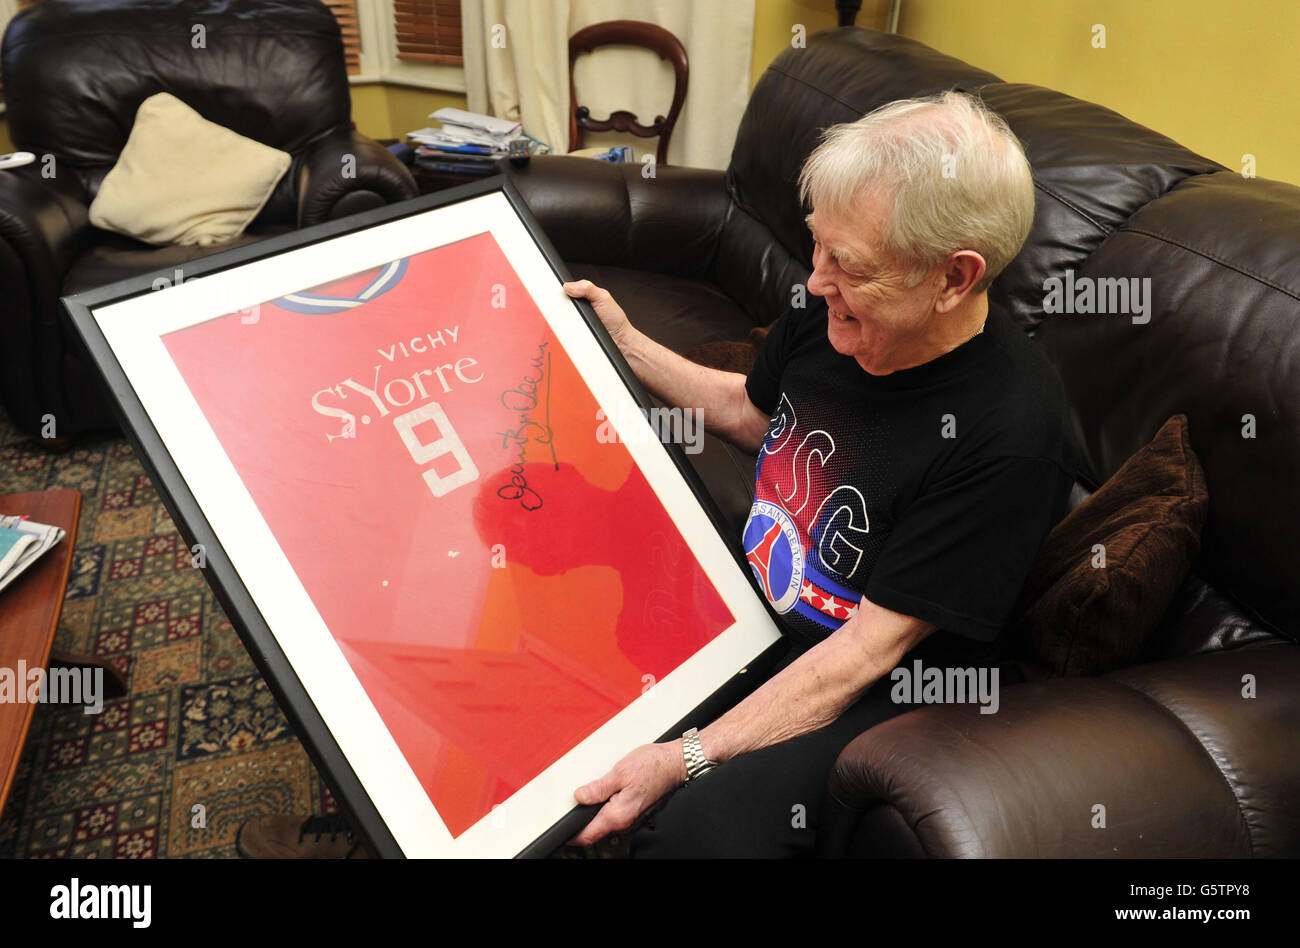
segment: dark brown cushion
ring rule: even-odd
[[[1027,579],[1021,601],[1027,605],[1013,633],[1018,653],[1028,659],[1028,676],[1095,675],[1136,663],[1156,630],[1199,551],[1208,498],[1204,474],[1190,445],[1185,415],[1170,418],[1147,446],[1136,453],[1094,494],[1057,525],[1044,541]]]

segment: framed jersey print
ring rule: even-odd
[[[511,856],[552,850],[584,823],[571,794],[639,744],[662,739],[779,638],[775,624],[680,448],[657,439],[644,411],[650,404],[589,307],[562,292],[566,271],[507,180],[495,178],[250,245],[63,301],[115,399],[122,420],[220,601],[320,767],[380,853],[393,856]]]
[[[680,447],[659,441],[645,414],[650,402],[585,301],[574,302],[559,285],[568,274],[506,178],[494,178],[208,257],[169,273],[152,274],[63,300],[117,403],[121,419],[213,589],[300,735],[361,829],[384,856],[513,856],[553,850],[586,821],[571,794],[637,746],[669,735],[778,638],[775,623]]]

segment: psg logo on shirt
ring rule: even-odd
[[[803,583],[805,566],[804,553],[795,524],[786,511],[777,505],[764,501],[755,501],[743,534],[743,545],[747,559],[765,594],[778,613],[784,614],[794,607],[799,599]]]

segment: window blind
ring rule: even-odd
[[[398,59],[419,62],[463,66],[461,14],[459,0],[394,0],[394,24]]]
[[[356,6],[356,0],[324,0],[325,4],[334,15],[339,24],[343,38],[347,73],[352,76],[361,72],[361,41],[359,21]]]

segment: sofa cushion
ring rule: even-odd
[[[1037,336],[1062,378],[1091,478],[1104,481],[1173,413],[1186,414],[1214,502],[1207,515],[1201,568],[1206,579],[1292,638],[1300,641],[1300,531],[1281,527],[1300,522],[1300,284],[1300,187],[1226,172],[1192,177],[1137,212],[1101,244],[1076,275],[1088,279],[1144,279],[1150,310],[1137,321],[1126,315],[1056,315],[1045,318]]]
[[[258,214],[293,161],[290,155],[208,121],[173,95],[159,92],[145,100],[138,109],[130,136],[117,161],[105,178],[89,210],[90,222],[100,228],[124,234],[150,244],[211,245],[237,237]]]
[[[574,279],[587,279],[610,292],[624,310],[635,327],[657,342],[682,355],[703,343],[725,340],[743,340],[755,326],[748,315],[716,287],[706,282],[627,268],[583,263],[571,265],[570,269]]]
[[[1152,661],[1208,652],[1231,650],[1258,643],[1288,640],[1237,601],[1209,583],[1193,569],[1173,599],[1160,630],[1151,641],[1142,661]]]
[[[1005,120],[1021,142],[1032,167],[1035,190],[1035,214],[1032,228],[1019,254],[995,281],[989,297],[1031,331],[1043,318],[1045,277],[1063,277],[1066,269],[1080,270],[1087,257],[1141,208],[1192,177],[1225,170],[1220,164],[1200,156],[1187,148],[1104,107],[1045,88],[1024,84],[994,83],[975,90],[982,100]]]
[[[1171,417],[1150,443],[1131,458],[1111,479],[1053,529],[1043,544],[1026,580],[1022,601],[1028,604],[1015,632],[1017,642],[1038,673],[1057,676],[1098,674],[1138,662],[1188,573],[1197,552],[1208,500],[1204,477],[1189,441],[1185,416]]]
[[[1295,805],[1296,789],[1300,784],[1300,755],[1297,751],[1296,722],[1300,709],[1300,696],[1293,685],[1300,673],[1300,648],[1288,642],[1275,641],[1177,661],[1153,663],[1122,669],[1101,679],[1120,683],[1139,692],[1186,733],[1194,736],[1219,781],[1231,791],[1234,805],[1225,812],[1238,825],[1248,847],[1247,852],[1223,854],[1268,858],[1294,857],[1300,850],[1300,808]],[[1201,848],[1208,836],[1188,810],[1181,825],[1197,828],[1185,845]],[[1188,768],[1165,772],[1170,783],[1185,783],[1193,775]],[[1135,755],[1132,759],[1134,769],[1160,773]],[[1212,855],[1204,850],[1179,855]],[[1168,805],[1162,799],[1156,809]]]
[[[156,0],[42,0],[15,14],[3,38],[3,69],[9,134],[17,146],[39,153],[54,153],[61,164],[81,170],[111,167],[124,145],[136,110],[147,97],[162,90],[171,92],[213,122],[293,154],[330,133],[345,133],[351,125],[351,101],[340,26],[324,3],[254,0],[187,0],[161,3]]]
[[[176,270],[181,270],[183,280],[189,262],[212,254],[239,247],[288,232],[292,229],[283,225],[261,225],[254,223],[237,237],[217,245],[206,246],[169,244],[159,247],[149,245],[123,235],[110,232],[95,232],[96,239],[73,261],[64,278],[62,293],[70,296],[133,277],[159,271],[174,282]]]

